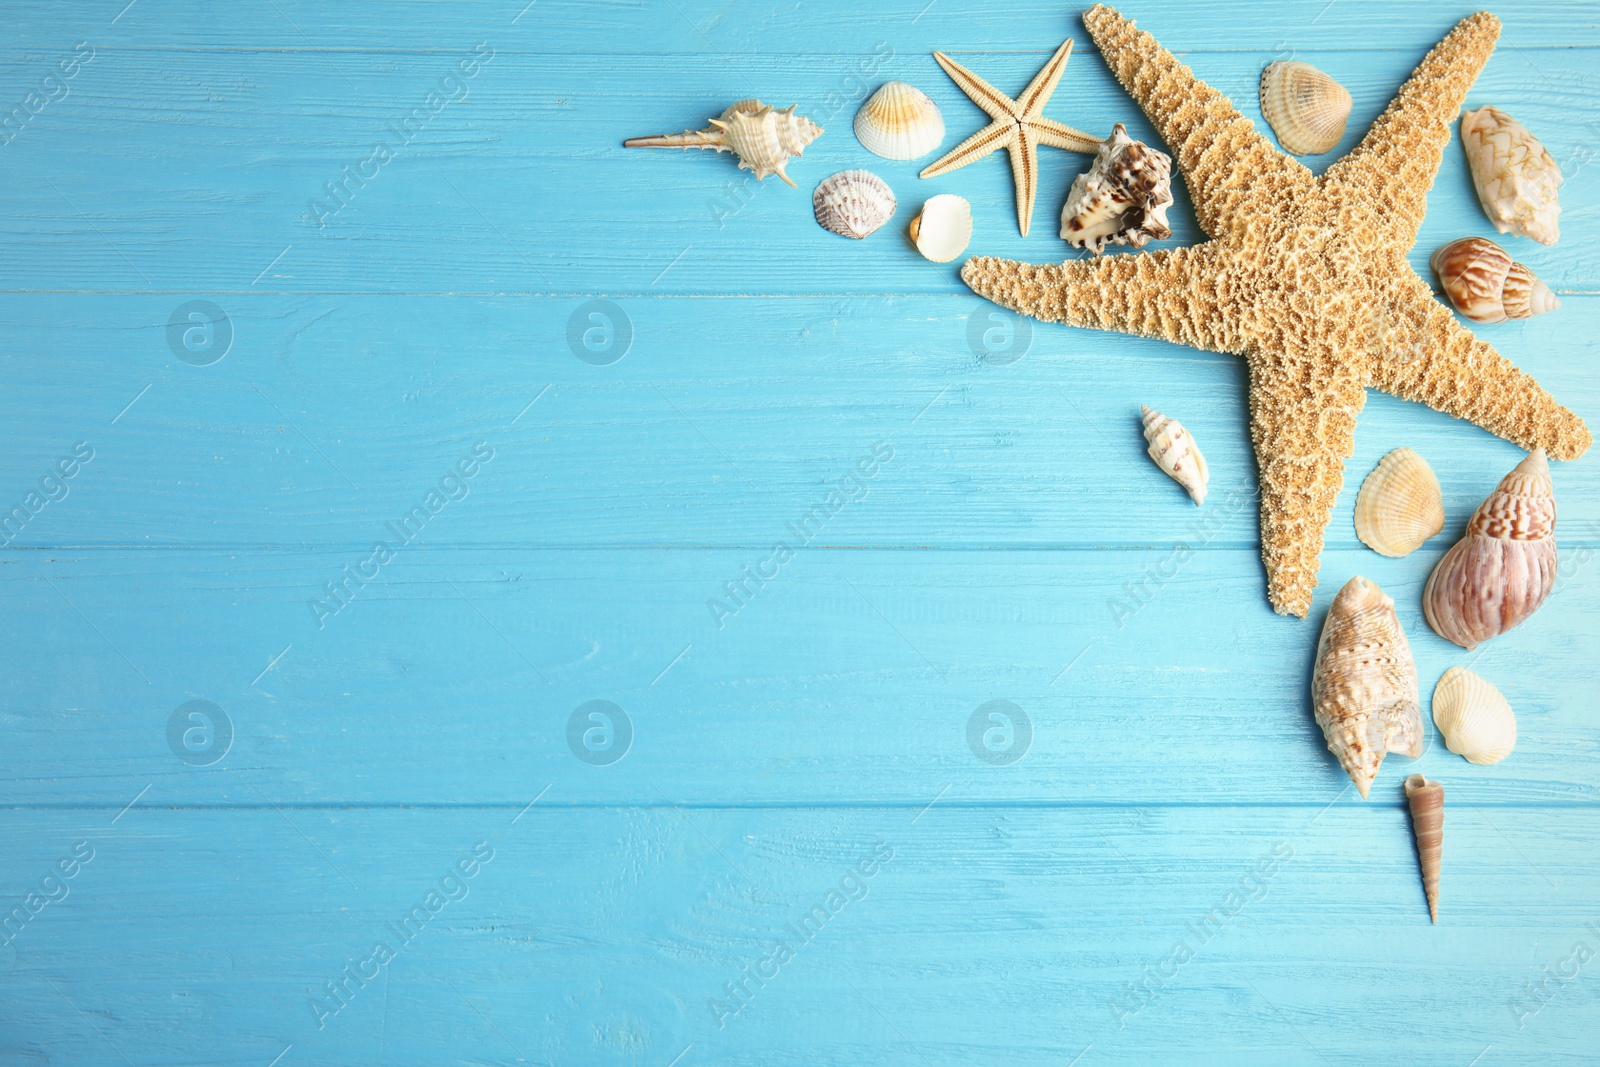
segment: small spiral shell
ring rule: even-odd
[[[1474,321],[1493,324],[1511,318],[1528,318],[1553,310],[1561,303],[1544,283],[1526,266],[1513,260],[1505,250],[1485,238],[1469,237],[1454,241],[1436,250],[1429,263],[1439,277],[1447,298],[1462,315]]]
[[[1197,505],[1204,504],[1209,478],[1209,473],[1205,458],[1189,433],[1181,424],[1146,406],[1142,406],[1143,433],[1148,443],[1148,453],[1158,466],[1186,490]]]

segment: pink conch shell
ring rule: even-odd
[[[1447,552],[1431,573],[1423,593],[1424,614],[1430,626],[1441,636],[1468,649],[1521,623],[1541,605],[1553,587],[1558,559],[1555,537],[1556,509],[1549,469],[1543,448],[1524,459],[1475,510],[1464,537]]]

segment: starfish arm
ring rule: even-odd
[[[1073,42],[1069,37],[1056,51],[1048,62],[1035,76],[1023,93],[1016,101],[1019,118],[1038,116],[1060,82],[1073,48]]]
[[[1021,236],[1026,237],[1029,231],[1037,193],[1038,177],[1038,156],[1036,140],[1026,128],[1019,128],[1018,135],[1009,146],[1008,152],[1013,173],[1018,223]]]
[[[1039,143],[1083,154],[1095,154],[1103,144],[1102,140],[1084,132],[1051,119],[1039,117],[1032,117],[1026,123]]]
[[[1593,441],[1590,431],[1579,417],[1556,402],[1538,382],[1460,324],[1450,311],[1433,298],[1425,283],[1418,278],[1400,309],[1393,315],[1397,328],[1374,363],[1374,385],[1389,394],[1426,405],[1468,421],[1527,450],[1543,447],[1552,457],[1568,461],[1582,455]]]
[[[1413,241],[1424,218],[1427,196],[1451,137],[1451,126],[1461,109],[1465,96],[1492,52],[1501,27],[1498,19],[1485,11],[1462,20],[1424,59],[1359,144],[1350,154],[1329,168],[1322,181],[1329,187],[1346,186],[1379,205]]]
[[[1020,118],[1019,109],[1015,103],[983,79],[941,52],[935,51],[933,57],[963,92],[975,103],[994,119],[1003,122],[1013,122]]]
[[[1272,351],[1249,353],[1251,434],[1259,470],[1261,552],[1268,583],[1268,597],[1277,613],[1307,616],[1316,584],[1324,533],[1342,485],[1344,461],[1353,454],[1356,419],[1366,399],[1360,368],[1343,356],[1336,345],[1318,343],[1303,351]]]
[[[1147,34],[1112,9],[1096,4],[1082,18],[1114,75],[1141,107],[1174,153],[1186,180],[1200,226],[1212,237],[1221,237],[1233,227],[1241,227],[1260,213],[1258,204],[1298,201],[1315,186],[1315,179],[1303,165],[1279,152],[1224,96],[1195,77],[1191,70]]]
[[[927,179],[963,167],[984,157],[1002,147],[1007,147],[1015,142],[1017,126],[1008,122],[1003,125],[999,123],[991,124],[968,138],[951,151],[922,170],[918,176]]]
[[[1048,265],[1034,265],[987,257],[975,257],[963,265],[962,278],[975,293],[1001,305],[1040,320],[1146,336],[1203,349],[1225,352],[1242,350],[1243,338],[1219,313],[1218,289],[1227,283],[1221,279],[1216,247],[1210,244],[1138,254],[1112,255]]]

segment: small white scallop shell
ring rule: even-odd
[[[877,175],[865,170],[845,170],[826,178],[816,187],[813,197],[814,214],[819,225],[832,232],[854,239],[864,238],[885,224],[895,213],[896,199],[890,187]]]
[[[962,197],[951,194],[939,194],[929,199],[911,223],[909,229],[910,236],[921,255],[934,262],[948,262],[961,254],[969,243],[972,232],[971,204]]]
[[[1496,687],[1475,673],[1460,667],[1453,667],[1447,670],[1437,685],[1432,698],[1432,715],[1448,749],[1475,764],[1494,764],[1505,758],[1514,748],[1517,734],[1515,716],[1509,704]]]
[[[1260,81],[1260,99],[1263,115],[1271,126],[1285,151],[1295,155],[1320,154],[1333,150],[1343,137],[1353,101],[1348,91],[1327,74],[1307,63],[1296,61],[1278,61],[1268,65],[1263,71]]]
[[[1354,522],[1359,539],[1374,550],[1387,557],[1402,557],[1409,554],[1442,529],[1446,518],[1439,481],[1424,459],[1410,448],[1400,448],[1385,455],[1363,482],[1355,504]]]
[[[1188,431],[1179,423],[1146,406],[1142,406],[1143,432],[1149,445],[1148,453],[1161,469],[1186,489],[1197,505],[1204,504],[1209,478],[1208,468],[1204,457]]]
[[[1559,213],[1558,187],[1564,182],[1561,170],[1545,148],[1525,127],[1497,108],[1487,106],[1474,111],[1464,111],[1461,118],[1461,133],[1475,187],[1483,210],[1499,232],[1525,235],[1545,245],[1554,245],[1559,237]]]
[[[854,130],[860,143],[874,154],[892,160],[912,160],[936,149],[945,136],[945,125],[937,105],[918,88],[903,82],[892,81],[883,85],[863,103],[854,120]]]

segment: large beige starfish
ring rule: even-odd
[[[1558,459],[1575,459],[1591,445],[1590,430],[1534,381],[1461,325],[1406,261],[1424,216],[1425,200],[1465,95],[1493,49],[1500,23],[1486,12],[1466,18],[1430,52],[1354,151],[1318,177],[1278,150],[1222,96],[1117,12],[1097,4],[1083,19],[1116,77],[1143,108],[1176,155],[1207,242],[1198,246],[1038,266],[982,257],[967,261],[961,275],[975,293],[1043,320],[1136,334],[1244,357],[1248,364],[1252,438],[1259,466],[1261,541],[1270,601],[1278,612],[1306,616],[1315,586],[1322,544],[1368,385],[1458,416],[1530,450],[1541,446]]]
[[[1011,99],[941,52],[933,52],[934,58],[965,93],[995,120],[919,173],[921,178],[930,178],[967,165],[1003,147],[1008,150],[1013,172],[1019,228],[1024,237],[1029,231],[1038,184],[1038,144],[1043,144],[1087,154],[1096,153],[1102,141],[1042,115],[1042,110],[1057,87],[1071,53],[1073,41],[1065,41],[1017,100]]]

